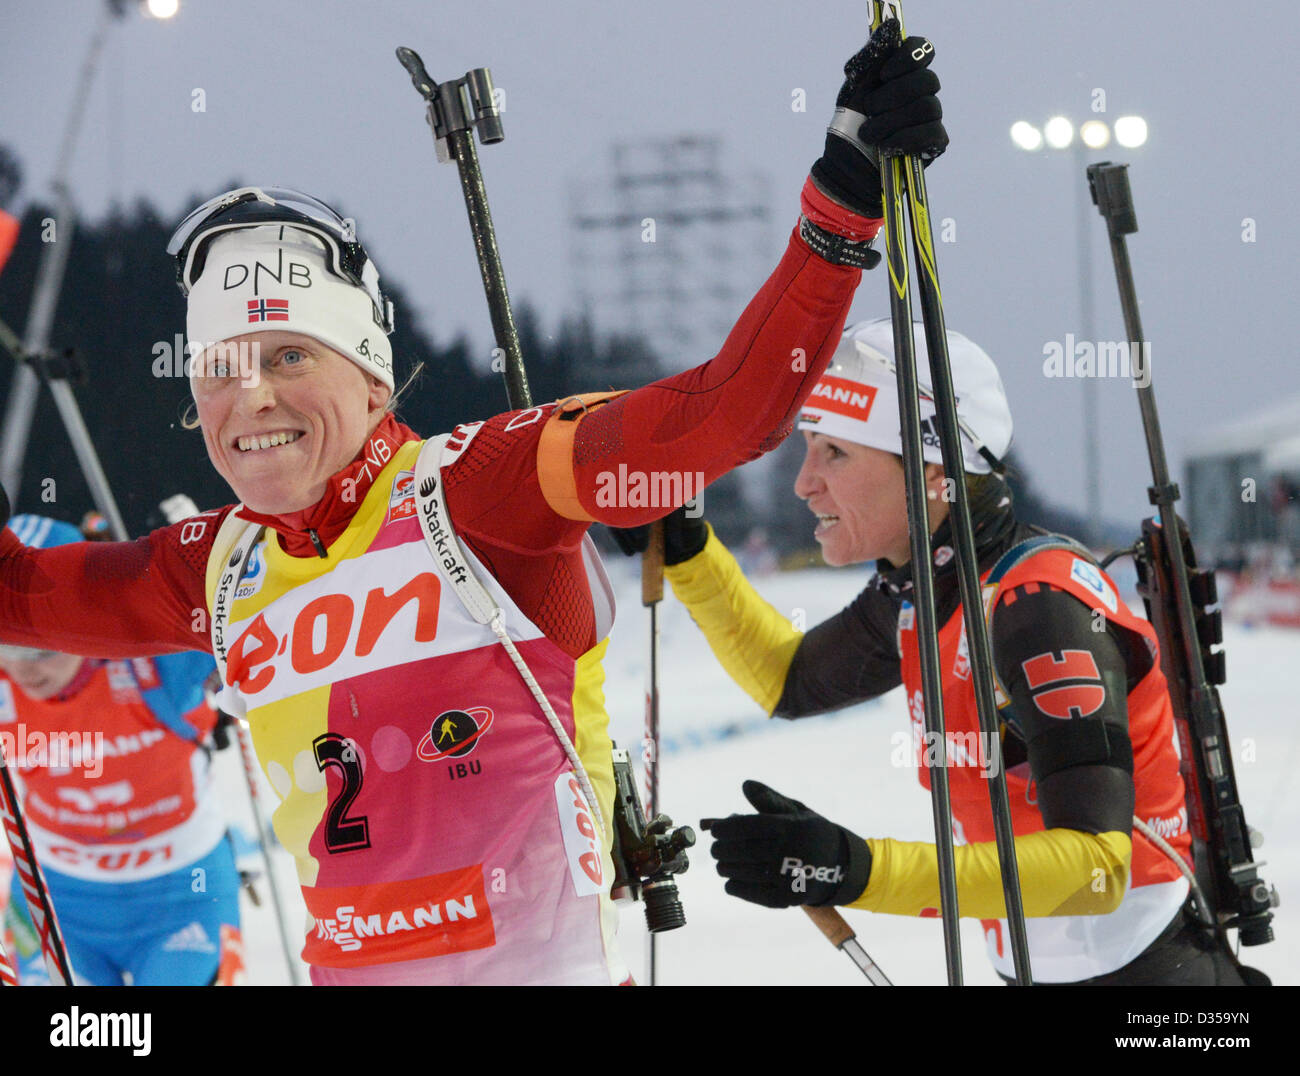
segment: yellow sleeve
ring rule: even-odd
[[[611,890],[617,875],[612,858],[614,833],[613,806],[616,792],[612,766],[612,742],[608,730],[609,720],[603,693],[604,671],[601,663],[608,646],[607,638],[576,659],[573,706],[575,730],[574,747],[586,770],[605,824],[601,852],[602,874],[609,882],[600,901],[600,924],[607,952],[612,951],[618,931],[618,914]]]
[[[709,527],[709,537],[703,550],[690,560],[665,568],[665,577],[704,635],[719,662],[737,684],[749,694],[770,717],[779,701],[790,666],[804,634],[794,629],[788,619],[760,597],[741,572],[737,562]]]
[[[1093,833],[1056,828],[1014,838],[1026,917],[1103,915],[1114,911],[1123,899],[1130,873],[1131,834],[1119,832]],[[938,868],[935,844],[870,838],[867,842],[873,857],[869,883],[864,893],[848,907],[916,917],[925,908],[939,908]],[[959,912],[964,918],[997,919],[1007,916],[995,842],[983,842],[954,848]]]
[[[608,729],[609,720],[603,693],[604,671],[601,663],[608,646],[608,637],[576,660],[573,702],[575,727],[574,748],[588,774],[605,826],[605,852],[609,853],[613,839],[612,817],[615,788],[612,766],[612,742]]]

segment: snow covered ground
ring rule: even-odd
[[[721,669],[682,607],[669,594],[662,606],[662,808],[680,824],[748,809],[739,789],[744,778],[760,779],[863,835],[932,841],[930,806],[911,766],[892,766],[893,736],[908,729],[901,690],[840,713],[796,722],[769,721]],[[1248,822],[1266,838],[1255,857],[1268,863],[1261,873],[1284,897],[1274,922],[1277,941],[1242,954],[1280,984],[1300,982],[1300,800],[1292,793],[1300,760],[1300,709],[1292,686],[1300,653],[1300,632],[1229,627],[1226,640],[1229,682],[1221,692],[1233,739],[1233,757]],[[862,984],[865,980],[844,955],[834,950],[799,910],[769,911],[724,895],[702,833],[688,872],[677,878],[688,926],[658,937],[658,981],[665,984]],[[606,692],[615,739],[639,759],[647,627],[632,564],[613,563],[621,610],[606,666]],[[896,984],[942,984],[946,979],[940,922],[849,912],[862,944]],[[855,568],[782,574],[754,580],[776,609],[811,626],[841,608],[863,586],[870,572]],[[288,979],[263,882],[263,909],[244,906],[250,983],[286,983]],[[647,937],[639,904],[624,909],[619,939],[634,975],[643,980]],[[965,982],[996,984],[977,922],[962,922]],[[227,751],[218,766],[233,819],[250,831],[247,791],[236,755]],[[291,923],[301,923],[304,910],[287,854],[276,849],[277,874]],[[275,802],[268,787],[262,801]]]

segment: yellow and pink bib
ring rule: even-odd
[[[422,536],[416,509],[415,469],[422,442],[409,442],[392,455],[326,558],[292,558],[270,533],[259,536],[241,571],[234,568],[246,523],[231,514],[208,563],[209,607],[222,608],[218,657],[224,644],[228,704],[249,721],[260,764],[281,801],[272,821],[281,843],[294,855],[310,919],[303,955],[317,983],[611,983],[628,977],[614,946],[609,846],[556,735],[493,631],[470,616]],[[599,662],[604,642],[576,661],[547,639],[472,555],[465,557],[504,616],[509,634],[585,762],[605,819],[610,813],[612,778]]]

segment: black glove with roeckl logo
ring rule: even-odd
[[[823,154],[812,168],[813,179],[822,190],[853,211],[870,218],[882,217],[882,190],[876,155],[914,154],[926,162],[942,154],[950,141],[942,122],[942,109],[937,96],[941,84],[929,67],[934,57],[934,46],[924,37],[913,36],[901,41],[898,20],[890,18],[881,24],[866,45],[845,64],[845,80],[836,98],[836,112]]]
[[[852,903],[867,887],[871,869],[871,851],[864,840],[797,802],[758,782],[749,779],[742,784],[745,797],[760,813],[756,815],[733,815],[720,819],[703,819],[700,826],[713,836],[712,853],[728,894],[771,908],[805,905],[820,906]]]

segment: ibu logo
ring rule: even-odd
[[[479,740],[490,729],[494,715],[490,708],[482,706],[472,706],[461,710],[450,710],[444,712],[434,719],[429,730],[417,746],[417,756],[421,761],[434,762],[444,759],[465,757],[474,750]]]

